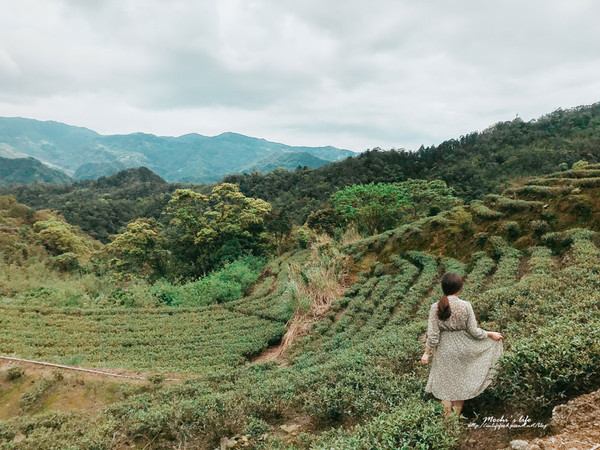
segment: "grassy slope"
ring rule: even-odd
[[[48,442],[106,445],[153,442],[156,447],[194,442],[190,448],[214,448],[222,436],[249,432],[255,448],[399,448],[406,443],[409,448],[448,448],[457,443],[464,426],[442,419],[440,404],[423,391],[429,370],[419,364],[428,306],[439,298],[439,278],[445,270],[468,274],[463,298],[471,301],[484,329],[501,330],[505,337],[505,353],[496,384],[464,408],[467,417],[514,412],[545,420],[554,404],[600,387],[600,294],[600,252],[596,233],[600,229],[600,180],[595,172],[567,171],[512,188],[505,196],[487,196],[484,201],[442,213],[347,246],[343,251],[354,259],[352,270],[358,277],[323,320],[315,322],[309,334],[295,342],[288,352],[289,365],[280,368],[275,361],[234,367],[224,376],[194,381],[153,392],[132,395],[100,412],[92,428],[76,416],[22,416],[0,425],[0,436],[7,444],[19,433],[26,434],[22,445],[41,446]],[[249,297],[226,305],[227,310],[279,321],[291,316],[286,282],[290,263],[311,266],[311,252],[302,251],[285,255],[271,263]],[[292,421],[303,423],[300,434],[283,438],[275,432],[279,424]],[[117,362],[121,356],[117,349],[111,357]]]

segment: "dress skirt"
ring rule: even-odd
[[[503,352],[503,340],[483,339],[476,339],[465,330],[441,330],[438,344],[430,358],[430,372],[425,391],[431,393],[437,398],[444,401],[468,400],[481,394],[492,382],[497,372],[497,363]]]

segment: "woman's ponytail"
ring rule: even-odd
[[[442,298],[438,302],[438,318],[441,320],[447,320],[451,315],[451,310],[448,298],[448,295],[453,295],[459,292],[463,284],[463,278],[457,274],[452,272],[449,272],[444,274],[441,281],[443,294]]]
[[[441,320],[445,320],[449,318],[451,314],[451,312],[448,297],[444,294],[441,299],[438,302],[438,318]]]

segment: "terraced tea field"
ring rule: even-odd
[[[57,309],[17,307],[0,305],[0,354],[63,364],[70,364],[94,367],[118,368],[141,371],[189,372],[199,374],[223,373],[245,361],[248,356],[255,354],[282,337],[284,327],[283,323],[228,310],[218,306],[194,309],[134,309],[62,311]]]

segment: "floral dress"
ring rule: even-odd
[[[494,340],[488,337],[486,331],[478,327],[472,306],[468,301],[461,300],[456,296],[448,296],[451,314],[447,320],[440,320],[437,316],[438,306],[436,301],[430,308],[426,347],[430,349],[430,372],[425,391],[431,393],[440,400],[449,401],[466,400],[478,396],[491,384],[497,371],[497,362],[503,352],[503,340]]]

